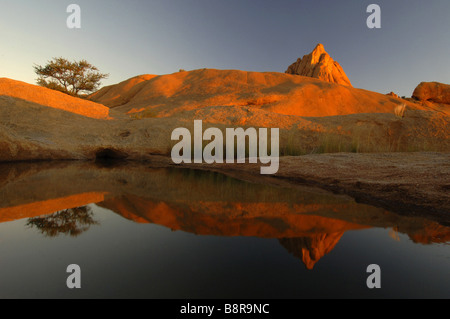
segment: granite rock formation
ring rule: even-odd
[[[310,54],[304,56],[289,66],[285,73],[316,78],[325,81],[348,86],[352,86],[350,81],[339,63],[333,60],[330,55],[326,52],[322,44],[318,44]]]
[[[444,104],[450,104],[450,85],[437,82],[421,82],[416,88],[413,93],[412,97],[420,101],[428,101],[433,103]]]

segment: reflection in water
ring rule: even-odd
[[[46,236],[52,237],[62,234],[76,236],[88,230],[91,225],[98,225],[87,205],[94,203],[137,223],[151,223],[199,235],[232,236],[241,236],[278,239],[281,245],[304,263],[307,269],[313,269],[319,260],[334,249],[345,232],[375,227],[392,229],[397,240],[399,233],[407,234],[413,242],[424,244],[450,242],[450,228],[436,221],[418,217],[393,214],[382,209],[357,203],[352,199],[345,196],[336,196],[320,190],[284,184],[274,178],[271,185],[246,182],[217,173],[171,168],[154,168],[135,164],[105,167],[100,167],[87,163],[20,163],[12,165],[0,165],[0,223],[29,217],[28,226],[37,228]],[[81,208],[66,209],[77,206]]]
[[[37,228],[41,233],[47,237],[55,237],[62,234],[76,237],[89,229],[91,225],[99,225],[99,223],[93,219],[93,213],[91,208],[87,206],[80,207],[63,210],[47,216],[29,218],[26,226],[33,228]]]
[[[340,233],[326,234],[318,234],[313,236],[300,238],[284,238],[279,240],[280,244],[288,250],[292,254],[296,257],[301,259],[305,265],[307,269],[312,270],[317,262],[325,255],[332,251],[342,237],[344,233]]]

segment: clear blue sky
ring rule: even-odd
[[[140,74],[164,74],[176,72],[181,68],[188,70],[204,68],[231,69],[284,72],[289,64],[311,51],[319,41],[336,61],[341,64],[354,86],[383,93],[393,92],[410,97],[414,88],[422,81],[435,81],[450,83],[450,0],[347,0],[343,1],[331,0],[135,0],[122,1],[116,0],[0,0],[0,77],[7,77],[31,83],[35,82],[32,64],[44,64],[53,57],[60,56],[72,59],[86,59],[111,77],[102,84],[113,84]],[[380,4],[382,11],[382,28],[369,30],[366,25],[366,7],[372,3]],[[68,29],[66,8],[71,2],[81,6],[82,29]]]

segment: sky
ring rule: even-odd
[[[422,81],[436,81],[450,84],[450,0],[343,0],[146,0],[0,0],[0,76],[35,84],[34,64],[45,65],[52,57],[62,57],[72,60],[84,59],[110,75],[101,85],[114,84],[140,74],[167,74],[176,72],[180,69],[191,70],[204,68],[283,72],[298,58],[311,52],[318,43],[322,43],[327,51],[343,68],[354,87],[385,93],[393,91],[402,96],[411,96],[415,87]],[[369,29],[365,23],[369,14],[365,11],[371,2],[381,6],[381,29]],[[81,7],[81,29],[69,29],[65,23],[69,15],[65,9],[73,3]]]

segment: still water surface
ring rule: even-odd
[[[389,213],[382,209],[356,203],[348,197],[332,195],[316,189],[279,185],[268,186],[243,181],[216,173],[170,168],[155,168],[140,166],[97,167],[90,164],[25,164],[3,165],[0,169],[0,298],[257,298],[430,297],[450,298],[450,228],[437,221]],[[77,263],[82,269],[82,289],[68,290],[66,266]],[[379,264],[382,271],[382,289],[368,290],[366,267],[371,264]]]

